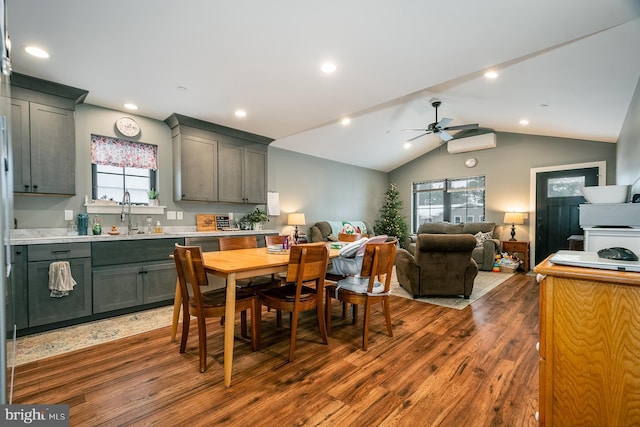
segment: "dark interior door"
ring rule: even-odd
[[[536,230],[535,263],[537,264],[543,260],[550,254],[562,249],[569,249],[568,238],[572,235],[580,235],[584,233],[579,225],[579,204],[586,202],[580,191],[583,186],[598,185],[598,167],[537,173],[536,178]]]

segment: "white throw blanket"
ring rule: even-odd
[[[77,283],[72,277],[70,265],[68,261],[58,261],[56,262],[52,262],[49,267],[49,283],[50,297],[57,298],[67,296]]]

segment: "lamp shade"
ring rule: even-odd
[[[506,212],[504,217],[504,221],[503,222],[507,224],[524,224],[524,218],[523,213],[519,212]]]
[[[288,225],[305,225],[305,217],[304,213],[289,213],[288,216]]]

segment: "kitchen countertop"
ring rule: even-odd
[[[37,229],[23,229],[11,230],[11,245],[26,245],[60,243],[93,242],[101,241],[134,240],[167,238],[206,237],[213,236],[217,237],[226,236],[279,234],[279,230],[245,230],[223,231],[199,232],[193,227],[164,227],[164,233],[144,233],[130,235],[122,232],[117,235],[111,235],[104,232],[100,235],[85,235],[67,236],[65,228]]]

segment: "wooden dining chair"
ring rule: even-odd
[[[325,243],[316,243],[295,245],[291,247],[287,272],[286,283],[280,287],[259,291],[260,303],[270,308],[291,313],[289,360],[293,362],[294,358],[299,312],[315,309],[322,339],[324,344],[328,343],[323,304],[324,281],[329,255],[329,250]],[[308,286],[311,282],[315,283],[315,288]]]
[[[283,244],[284,238],[286,236],[280,235],[265,235],[265,242],[266,246],[279,245],[281,246]]]
[[[183,323],[180,347],[180,353],[185,353],[191,316],[196,317],[198,324],[200,372],[204,372],[206,368],[206,354],[207,350],[206,329],[206,319],[210,317],[218,317],[222,318],[225,314],[226,300],[226,292],[225,288],[203,293],[200,288],[208,285],[207,277],[203,264],[200,246],[185,246],[175,245],[174,256],[182,299]],[[253,352],[258,349],[260,336],[260,306],[258,297],[254,294],[239,290],[236,295],[235,311],[244,313],[243,319],[244,325],[242,329],[246,335],[246,311],[251,309],[251,344]]]
[[[327,330],[329,334],[331,327],[331,299],[334,298],[345,303],[356,305],[364,305],[365,309],[364,313],[362,349],[367,351],[370,319],[372,305],[380,302],[385,316],[388,336],[392,336],[391,320],[389,300],[391,277],[394,265],[397,240],[388,242],[371,244],[366,245],[360,277],[348,277],[339,281],[335,284],[326,285],[326,312]],[[354,312],[353,317],[354,324],[356,317]],[[365,277],[364,281],[358,280]]]

